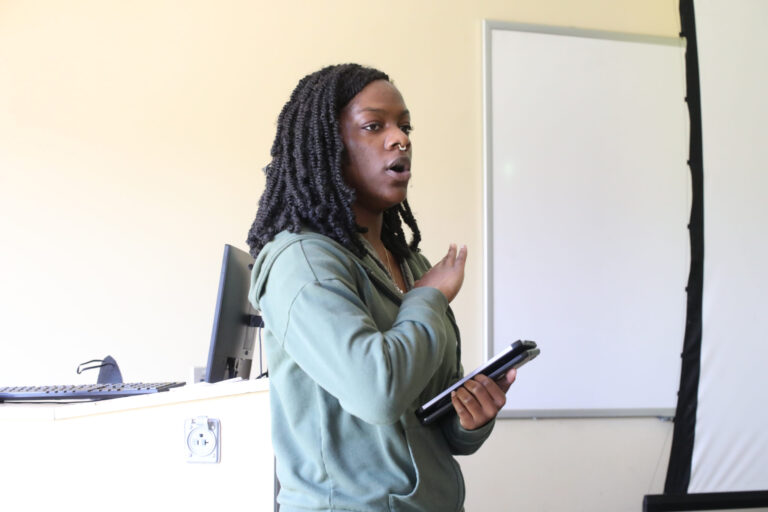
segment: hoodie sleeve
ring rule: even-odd
[[[495,425],[495,419],[489,421],[486,425],[474,430],[467,430],[462,427],[459,419],[456,414],[451,414],[442,421],[441,426],[443,434],[451,449],[451,453],[455,455],[470,455],[476,452],[490,435]]]
[[[390,424],[396,422],[424,388],[441,363],[452,328],[445,316],[448,305],[446,298],[438,290],[426,287],[413,289],[404,295],[399,306],[379,295],[358,265],[333,244],[315,240],[305,240],[286,247],[264,271],[269,272],[258,302],[270,330],[284,349],[305,373],[327,392],[336,397],[345,410],[367,422],[377,424]],[[385,310],[395,317],[391,326],[384,330],[378,328],[375,316]]]

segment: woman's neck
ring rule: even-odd
[[[375,213],[352,207],[354,212],[355,212],[356,222],[359,226],[366,228],[365,232],[361,234],[377,251],[381,248],[383,249],[383,245],[381,241],[381,235],[383,223],[383,213]]]
[[[381,239],[381,235],[383,223],[383,213],[376,213],[355,209],[356,221],[358,225],[367,229],[362,235],[365,239],[373,248],[380,262],[386,267],[387,271],[395,286],[401,293],[405,293],[406,289],[406,284],[404,276],[396,258],[385,246]]]

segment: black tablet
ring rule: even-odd
[[[528,340],[517,340],[506,349],[469,374],[464,377],[446,389],[429,401],[417,409],[416,414],[422,424],[427,425],[432,423],[446,414],[454,410],[451,400],[451,393],[462,386],[469,380],[481,373],[494,380],[502,378],[508,370],[519,367],[538,356],[540,351],[535,342]]]

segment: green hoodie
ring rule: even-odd
[[[445,296],[436,288],[420,287],[401,295],[378,262],[369,253],[362,259],[328,237],[306,231],[299,234],[283,232],[263,248],[254,264],[249,298],[265,320],[263,336],[269,367],[272,432],[280,489],[281,512],[320,510],[371,512],[391,511],[461,512],[465,493],[461,469],[453,456],[476,452],[490,433],[494,422],[472,432],[462,428],[455,413],[430,426],[421,426],[413,411],[461,376],[459,333]],[[418,279],[431,267],[424,257],[414,252],[405,262],[414,279]]]

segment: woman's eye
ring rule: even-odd
[[[363,128],[364,130],[371,131],[377,131],[380,129],[381,125],[378,123],[370,123],[372,124],[365,125]]]
[[[408,135],[413,131],[413,127],[409,124],[405,124],[400,127],[403,132],[407,135]]]

